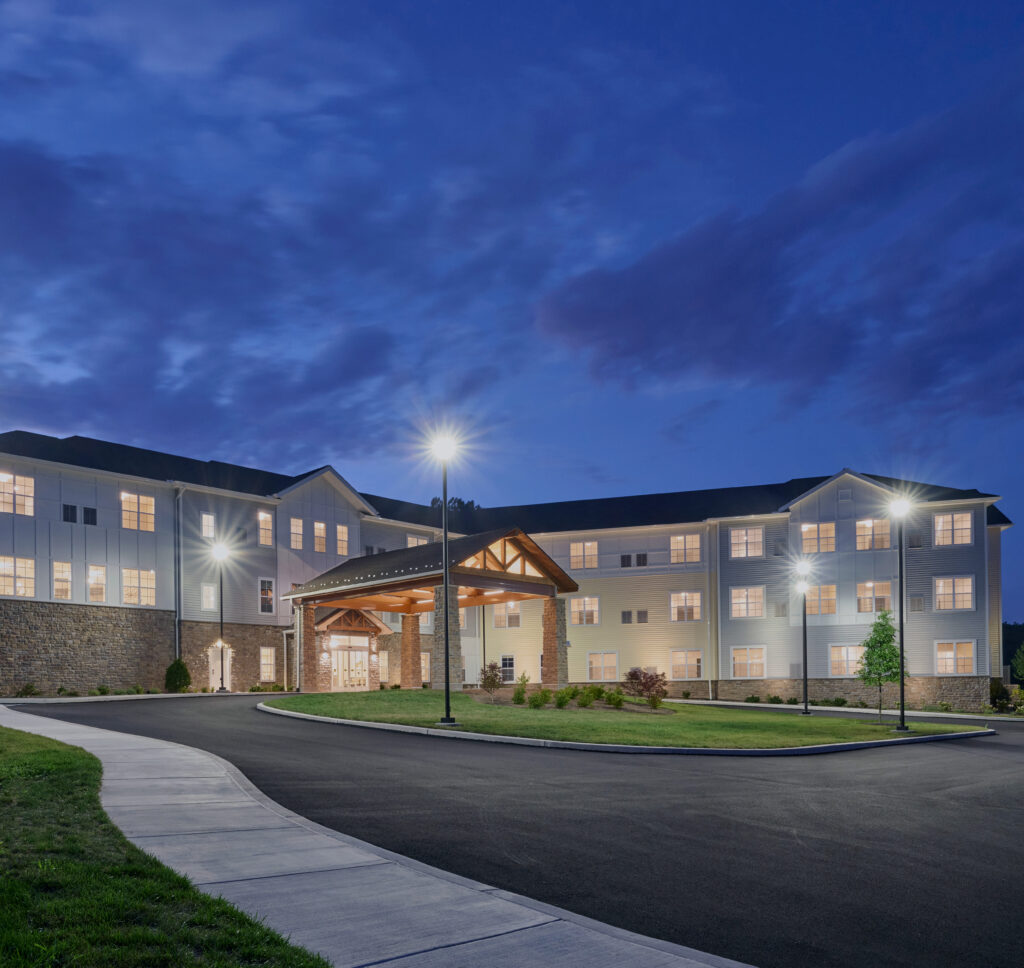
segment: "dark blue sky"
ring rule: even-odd
[[[1001,493],[1009,516],[1024,520],[1024,335],[1024,22],[1018,2],[906,3],[470,2],[274,3],[0,0],[0,427],[89,435],[291,472],[330,462],[362,489],[422,500],[438,491],[432,475],[412,453],[418,426],[442,419],[461,423],[474,438],[473,458],[453,473],[452,490],[488,505],[760,482],[855,469]],[[1023,619],[1024,558],[1013,530],[1006,540],[1007,617]]]

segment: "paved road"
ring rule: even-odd
[[[1024,884],[1021,820],[1024,798],[1024,727],[1000,724],[1001,735],[974,740],[799,758],[672,757],[585,753],[464,742],[313,723],[260,714],[254,707],[260,696],[19,707],[27,712],[181,742],[215,752],[234,763],[270,797],[323,824],[425,862],[639,932],[764,967],[895,966],[1019,968],[1024,962],[1020,907]]]

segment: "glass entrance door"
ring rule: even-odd
[[[368,670],[369,651],[367,638],[363,636],[332,635],[330,640],[332,669],[332,691],[357,691],[369,689]]]

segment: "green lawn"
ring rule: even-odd
[[[463,729],[476,732],[584,742],[715,748],[775,748],[896,738],[891,721],[881,725],[867,717],[859,720],[814,716],[789,715],[771,711],[677,705],[666,715],[646,715],[623,710],[592,708],[538,709],[482,703],[469,696],[452,693],[452,713]],[[443,713],[443,693],[429,690],[389,691],[374,693],[341,693],[294,696],[271,700],[267,705],[295,711],[347,719],[433,727]],[[937,725],[912,722],[910,736],[970,731],[979,727]]]
[[[86,752],[42,737],[0,727],[0,964],[7,968],[58,966],[107,968],[193,965],[328,968],[327,961],[295,946],[226,903],[200,893],[183,878],[133,846],[109,820],[98,802],[101,762]]]

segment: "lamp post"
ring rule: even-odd
[[[810,561],[802,560],[795,565],[795,571],[800,578],[796,585],[796,590],[802,595],[802,658],[803,680],[803,709],[800,715],[810,715],[808,695],[808,648],[807,625],[807,594],[809,587],[807,577],[810,572]]]
[[[225,662],[224,658],[225,644],[223,640],[224,620],[223,591],[223,576],[224,562],[230,554],[226,544],[218,543],[212,547],[211,552],[214,558],[219,564],[219,590],[218,594],[219,614],[219,635],[217,646],[220,651],[220,686],[217,692],[224,693],[228,691],[225,685]]]
[[[897,519],[898,551],[898,590],[899,612],[898,628],[899,646],[899,717],[898,731],[908,731],[905,719],[905,681],[904,618],[904,520],[911,508],[911,502],[903,496],[892,501],[889,507],[891,516]]]
[[[444,717],[439,721],[439,725],[455,725],[457,721],[451,716],[450,697],[450,673],[449,582],[448,513],[447,474],[448,461],[453,457],[457,449],[457,442],[452,436],[442,435],[432,439],[431,448],[434,455],[442,464],[442,548],[443,570],[443,599],[442,616],[444,627],[444,677],[445,711]]]

